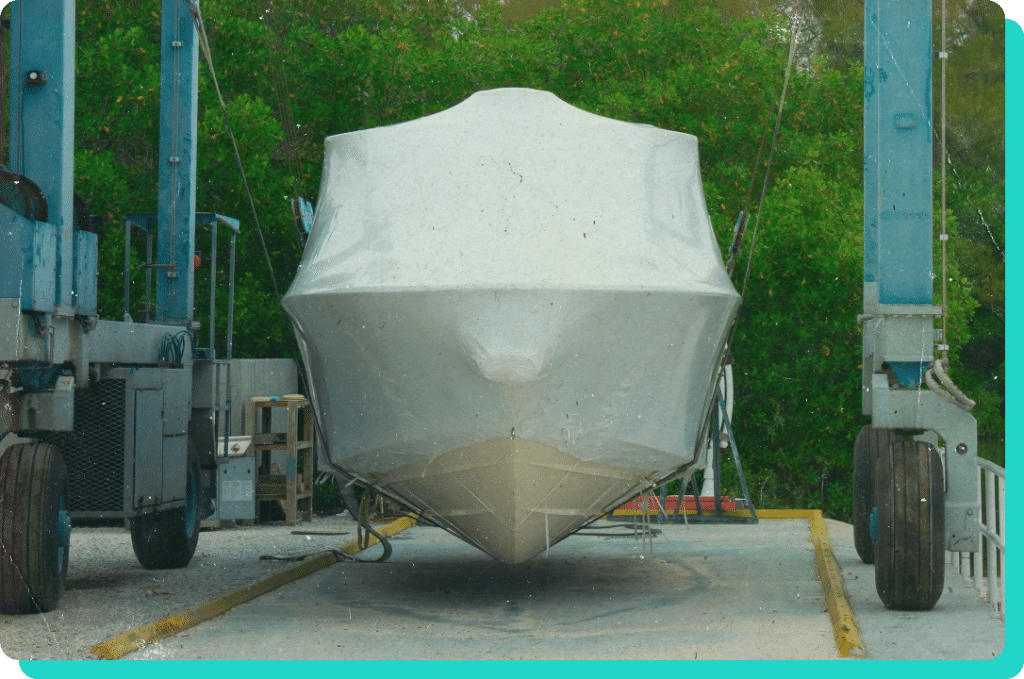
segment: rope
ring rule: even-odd
[[[200,9],[195,0],[183,0],[188,6],[197,30],[197,34],[213,83],[236,159],[238,167],[267,265],[272,286],[275,296],[280,304],[281,296],[256,209],[234,133],[227,114],[227,108],[219,87],[215,72],[208,40]]]
[[[748,255],[748,260],[741,290],[739,308],[743,305],[752,268],[753,257],[760,225],[760,219],[770,176],[771,167],[777,142],[789,79],[795,55],[797,35],[799,34],[797,17],[794,15],[791,25],[789,50],[781,94],[770,148],[758,206],[758,212],[755,218],[755,225],[750,248]],[[733,346],[733,342],[738,323],[739,313],[737,312],[726,344],[727,348]],[[735,230],[743,232],[738,234],[740,238],[745,230],[746,219],[742,211]],[[730,252],[730,263],[734,255]]]
[[[794,16],[791,28],[791,36],[789,52],[782,91],[771,144],[760,198],[758,212],[755,218],[755,225],[743,284],[740,297],[740,305],[742,306],[751,272],[753,256],[760,224],[761,211],[769,182],[770,172],[778,137],[788,84],[794,58],[798,31],[796,15]]]

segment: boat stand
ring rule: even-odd
[[[665,511],[667,492],[667,487],[662,484],[659,511],[659,521],[665,523],[758,523],[758,518],[747,487],[739,453],[731,423],[727,413],[725,401],[720,384],[716,389],[717,408],[711,408],[710,425],[712,448],[712,466],[714,473],[714,510],[706,513],[702,506],[701,497],[696,481],[692,475],[685,479],[680,489],[679,500],[671,514]],[[724,452],[730,448],[744,498],[744,507],[750,515],[739,515],[736,510],[725,509],[722,505],[721,482],[721,465]],[[692,487],[696,510],[696,514],[690,514],[684,509],[684,491],[688,485]],[[607,519],[620,521],[627,520],[635,520],[635,516],[619,516],[609,515]]]

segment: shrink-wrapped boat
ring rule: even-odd
[[[726,273],[705,207],[695,136],[612,120],[577,109],[549,93],[524,89],[482,91],[446,111],[401,124],[328,137],[322,184],[303,260],[283,303],[298,336],[323,437],[321,452],[337,467],[425,514],[493,557],[513,564],[529,559],[635,494],[706,463],[705,428],[726,333],[738,306],[738,296]]]

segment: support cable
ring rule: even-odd
[[[947,245],[948,237],[946,223],[946,201],[947,195],[946,164],[946,68],[948,57],[946,49],[946,0],[942,0],[941,37],[941,50],[939,54],[941,70],[940,85],[941,149],[940,157],[941,163],[940,234],[942,289],[942,357],[948,364],[948,346],[947,323],[948,317],[947,294]]]
[[[946,372],[949,366],[948,309],[947,285],[948,281],[947,262],[947,248],[948,236],[946,222],[946,207],[947,189],[946,166],[948,162],[946,144],[946,67],[949,55],[946,49],[946,0],[942,0],[941,39],[941,49],[939,53],[940,67],[940,110],[941,128],[940,139],[941,149],[940,158],[941,166],[940,223],[941,279],[942,340],[940,346],[941,358],[935,359],[924,375],[925,383],[935,394],[969,412],[977,403],[967,397],[953,382]]]
[[[788,84],[794,60],[798,33],[798,20],[794,14],[791,26],[789,51],[776,119],[758,206],[758,212],[755,218],[755,224],[747,264],[740,295],[739,307],[741,308],[745,300],[748,283],[752,268],[752,264],[764,201],[770,178],[770,172],[778,137]],[[726,346],[732,347],[739,317],[738,311],[731,328]],[[737,229],[742,225],[738,220]]]
[[[757,156],[752,171],[747,195],[734,227],[732,240],[728,253],[728,259],[726,263],[726,270],[731,279],[735,265],[738,254],[739,255],[749,219],[749,206],[756,180],[757,171],[760,164],[770,124],[766,122],[763,132]]]
[[[796,17],[794,16],[791,32],[791,36],[789,52],[782,91],[780,98],[778,110],[763,183],[758,206],[758,213],[755,219],[755,225],[750,248],[747,265],[740,297],[740,306],[744,301],[752,266],[752,262],[759,228],[761,214],[770,177],[770,172],[781,124],[781,119],[790,75],[794,59],[798,30]]]
[[[731,349],[734,345],[735,334],[739,323],[740,311],[744,303],[760,224],[760,219],[770,177],[770,172],[778,137],[788,84],[795,56],[798,32],[798,17],[794,13],[790,28],[790,43],[776,118],[759,200],[757,214],[737,311],[731,326],[720,361],[720,374],[726,364],[732,362]],[[729,249],[729,257],[726,265],[727,273],[731,278],[742,240],[745,236],[749,214],[748,209],[768,129],[766,125],[752,175],[746,200],[734,227],[733,239]],[[710,411],[705,425],[706,431],[710,421]],[[695,495],[698,499],[698,515],[700,512],[699,495]]]
[[[241,157],[228,115],[226,105],[220,90],[215,72],[208,40],[199,6],[195,0],[183,0],[188,6],[194,22],[202,51],[209,69],[214,87],[237,162],[238,167],[267,265],[272,286],[275,296],[280,303],[281,297],[267,247]]]

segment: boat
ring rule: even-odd
[[[471,545],[508,564],[527,561],[630,498],[707,465],[706,428],[726,334],[739,305],[709,220],[700,176],[697,139],[691,135],[602,117],[572,106],[547,91],[509,88],[478,92],[448,110],[407,122],[327,137],[322,183],[301,265],[283,301],[303,353],[327,462],[350,477],[426,515]]]

